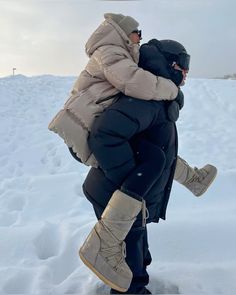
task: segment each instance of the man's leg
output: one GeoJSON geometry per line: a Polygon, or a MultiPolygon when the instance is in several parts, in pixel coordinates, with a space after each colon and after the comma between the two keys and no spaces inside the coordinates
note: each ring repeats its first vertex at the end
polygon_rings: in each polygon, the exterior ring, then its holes
{"type": "MultiPolygon", "coordinates": [[[[142,123],[130,119],[131,114],[128,115],[122,111],[110,109],[100,116],[92,129],[89,144],[100,166],[107,178],[116,183],[121,183],[125,178],[125,182],[121,185],[121,189],[114,192],[99,221],[89,235],[79,252],[82,260],[95,274],[107,284],[120,292],[126,292],[129,288],[133,276],[131,270],[124,261],[124,257],[125,243],[123,242],[135,221],[138,214],[143,208],[143,198],[153,184],[160,176],[164,168],[165,162],[165,156],[162,150],[154,145],[148,144],[149,150],[145,149],[144,156],[145,160],[137,165],[134,153],[129,143],[129,139],[139,132],[151,125],[155,116],[155,109],[151,107],[144,110],[138,105],[137,111],[141,111],[140,116],[142,123]],[[137,180],[141,185],[137,187],[137,180]],[[154,118],[149,112],[153,112],[154,118]]],[[[130,105],[130,109],[138,119],[139,117],[134,108],[130,105]]],[[[152,106],[146,103],[145,106],[152,106]]]]}
{"type": "MultiPolygon", "coordinates": [[[[147,235],[147,228],[145,224],[143,227],[143,217],[141,211],[137,219],[133,225],[131,229],[125,239],[126,247],[126,257],[125,259],[133,274],[133,277],[129,289],[125,292],[120,292],[114,289],[111,289],[111,294],[151,294],[145,286],[149,283],[149,276],[146,270],[147,265],[151,264],[151,256],[148,248],[147,235]]],[[[86,196],[92,204],[94,209],[97,219],[100,220],[104,210],[106,206],[100,204],[92,198],[92,196],[85,192],[86,196]]]]}
{"type": "Polygon", "coordinates": [[[148,249],[147,234],[147,226],[143,227],[141,226],[137,227],[133,226],[125,240],[126,246],[126,261],[130,268],[133,274],[133,278],[131,284],[129,288],[125,293],[119,292],[117,290],[111,289],[111,294],[152,294],[146,287],[149,282],[149,276],[147,272],[146,268],[151,262],[151,257],[150,253],[148,249]]]}
{"type": "Polygon", "coordinates": [[[138,160],[136,165],[136,159],[134,159],[135,167],[126,177],[121,186],[120,190],[116,190],[109,201],[100,219],[95,226],[80,249],[79,253],[82,260],[96,275],[113,289],[122,292],[127,292],[132,282],[133,274],[127,263],[124,263],[124,255],[125,245],[124,241],[137,217],[140,211],[146,212],[145,204],[144,200],[145,196],[152,186],[161,175],[165,165],[165,154],[159,147],[142,139],[137,147],[140,153],[136,156],[138,160]]]}

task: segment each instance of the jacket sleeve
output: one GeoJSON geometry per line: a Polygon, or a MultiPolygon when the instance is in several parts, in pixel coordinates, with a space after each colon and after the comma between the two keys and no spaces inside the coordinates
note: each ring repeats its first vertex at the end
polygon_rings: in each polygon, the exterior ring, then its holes
{"type": "Polygon", "coordinates": [[[122,52],[114,52],[106,51],[99,55],[98,56],[97,60],[106,78],[113,86],[126,95],[141,99],[148,100],[171,100],[175,99],[178,93],[178,89],[174,83],[170,80],[166,79],[162,77],[156,76],[149,72],[142,69],[138,65],[122,52]]]}

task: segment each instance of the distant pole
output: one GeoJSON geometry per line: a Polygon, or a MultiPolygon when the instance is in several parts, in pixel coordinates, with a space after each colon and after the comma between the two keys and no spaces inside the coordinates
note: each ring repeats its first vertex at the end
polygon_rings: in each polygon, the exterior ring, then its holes
{"type": "Polygon", "coordinates": [[[15,73],[16,68],[13,68],[13,75],[14,77],[15,73]]]}

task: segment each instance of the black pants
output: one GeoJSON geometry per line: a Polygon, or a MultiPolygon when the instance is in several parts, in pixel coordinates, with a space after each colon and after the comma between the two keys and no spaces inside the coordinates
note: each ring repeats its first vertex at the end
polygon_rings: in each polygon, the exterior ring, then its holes
{"type": "MultiPolygon", "coordinates": [[[[146,269],[149,264],[152,262],[151,255],[148,249],[147,230],[146,226],[144,227],[132,227],[125,240],[126,244],[126,261],[131,270],[133,274],[133,278],[131,284],[129,288],[125,293],[130,294],[143,294],[142,290],[143,290],[145,286],[149,284],[149,277],[148,273],[146,269]]],[[[118,294],[120,293],[112,289],[111,292],[113,294],[118,294]]]]}

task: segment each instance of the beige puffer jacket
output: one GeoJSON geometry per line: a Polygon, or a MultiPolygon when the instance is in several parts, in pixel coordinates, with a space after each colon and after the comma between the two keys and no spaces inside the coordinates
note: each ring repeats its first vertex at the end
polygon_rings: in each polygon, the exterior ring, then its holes
{"type": "Polygon", "coordinates": [[[149,72],[142,69],[137,66],[139,55],[139,46],[132,43],[122,29],[111,19],[106,19],[91,36],[86,45],[86,52],[90,59],[84,71],[83,70],[74,85],[71,95],[63,107],[53,119],[49,125],[49,129],[55,132],[63,138],[68,147],[71,147],[84,164],[97,167],[97,162],[90,150],[88,146],[87,141],[91,127],[95,118],[117,99],[119,98],[119,93],[121,92],[129,96],[147,100],[164,100],[162,99],[171,100],[177,96],[178,90],[173,82],[161,77],[157,77],[149,72]]]}

